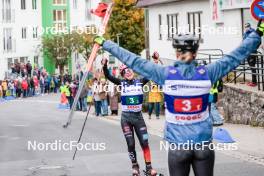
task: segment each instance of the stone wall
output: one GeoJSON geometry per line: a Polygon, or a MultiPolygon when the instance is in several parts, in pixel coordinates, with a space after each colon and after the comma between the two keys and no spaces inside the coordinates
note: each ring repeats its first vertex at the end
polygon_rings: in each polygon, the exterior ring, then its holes
{"type": "Polygon", "coordinates": [[[259,126],[264,127],[264,92],[258,91],[253,88],[248,87],[248,86],[237,84],[236,85],[232,84],[229,84],[225,85],[223,93],[220,94],[219,99],[218,106],[221,108],[219,108],[222,112],[226,121],[227,122],[239,124],[243,124],[255,126],[259,126]]]}

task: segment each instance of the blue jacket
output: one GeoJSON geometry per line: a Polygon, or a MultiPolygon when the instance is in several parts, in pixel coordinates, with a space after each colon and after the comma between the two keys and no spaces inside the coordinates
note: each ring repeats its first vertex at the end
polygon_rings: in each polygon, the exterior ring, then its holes
{"type": "MultiPolygon", "coordinates": [[[[116,57],[122,62],[132,69],[137,73],[143,76],[147,79],[152,80],[160,85],[164,85],[166,79],[168,75],[168,67],[159,65],[145,59],[143,59],[139,56],[132,53],[120,47],[116,44],[110,41],[104,42],[103,49],[109,52],[116,57]]],[[[220,79],[237,67],[253,52],[257,50],[258,47],[261,43],[261,38],[256,32],[252,32],[240,45],[240,46],[233,51],[217,61],[206,66],[208,73],[209,78],[212,84],[216,83],[220,79]]],[[[165,137],[169,142],[178,143],[182,143],[187,142],[191,140],[196,143],[200,143],[203,141],[210,141],[212,136],[212,125],[209,117],[208,120],[202,123],[193,125],[192,127],[181,127],[181,131],[177,125],[166,125],[166,131],[170,131],[169,135],[165,133],[165,137]]],[[[180,61],[176,61],[174,65],[186,79],[191,79],[196,72],[196,63],[194,60],[192,63],[188,64],[180,61]]]]}
{"type": "MultiPolygon", "coordinates": [[[[166,66],[162,66],[154,63],[143,58],[120,47],[116,44],[110,41],[105,41],[103,47],[103,49],[109,52],[116,57],[122,62],[126,65],[131,68],[137,73],[141,75],[147,79],[152,80],[158,84],[163,85],[167,76],[166,66]]],[[[261,38],[256,32],[252,32],[240,45],[240,46],[230,53],[226,55],[222,58],[215,62],[206,66],[207,67],[212,84],[216,83],[220,79],[237,67],[254,51],[258,48],[261,43],[261,38]]],[[[180,61],[176,61],[174,65],[176,67],[180,70],[184,77],[189,78],[193,77],[195,71],[196,63],[194,62],[190,64],[186,64],[180,61]]]]}

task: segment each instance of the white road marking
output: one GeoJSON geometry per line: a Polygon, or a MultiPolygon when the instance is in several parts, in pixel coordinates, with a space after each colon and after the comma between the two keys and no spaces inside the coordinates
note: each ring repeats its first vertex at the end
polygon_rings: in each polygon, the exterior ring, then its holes
{"type": "Polygon", "coordinates": [[[20,137],[11,137],[10,140],[16,140],[20,139],[20,137]]]}
{"type": "Polygon", "coordinates": [[[19,102],[34,103],[44,103],[55,104],[59,104],[59,100],[57,101],[43,100],[25,100],[21,99],[23,100],[19,99],[21,100],[14,100],[11,102],[19,102]]]}
{"type": "Polygon", "coordinates": [[[58,169],[62,169],[67,167],[65,166],[51,166],[45,165],[41,165],[39,166],[28,168],[30,170],[47,170],[58,169]]]}
{"type": "Polygon", "coordinates": [[[9,126],[13,127],[28,127],[30,125],[24,124],[13,124],[9,126]]]}

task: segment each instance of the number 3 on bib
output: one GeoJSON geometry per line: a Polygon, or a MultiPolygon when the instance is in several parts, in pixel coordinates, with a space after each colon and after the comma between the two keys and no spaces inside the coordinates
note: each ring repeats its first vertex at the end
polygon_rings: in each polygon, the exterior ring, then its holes
{"type": "Polygon", "coordinates": [[[175,99],[174,102],[174,110],[177,112],[197,112],[201,111],[203,102],[202,99],[203,98],[195,98],[191,99],[175,99]]]}

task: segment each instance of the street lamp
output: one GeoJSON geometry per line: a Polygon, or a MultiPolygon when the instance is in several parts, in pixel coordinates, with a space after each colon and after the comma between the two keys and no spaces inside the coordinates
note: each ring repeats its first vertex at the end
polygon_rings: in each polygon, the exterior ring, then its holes
{"type": "MultiPolygon", "coordinates": [[[[116,33],[117,41],[118,46],[120,46],[120,37],[122,34],[123,33],[118,33],[117,35],[116,33]]],[[[120,66],[121,62],[120,64],[120,61],[118,61],[117,66],[120,66]]],[[[115,63],[115,65],[116,65],[116,64],[115,63]]]]}
{"type": "Polygon", "coordinates": [[[123,33],[119,33],[117,34],[116,35],[117,39],[117,43],[120,47],[120,37],[122,34],[123,33]]]}

